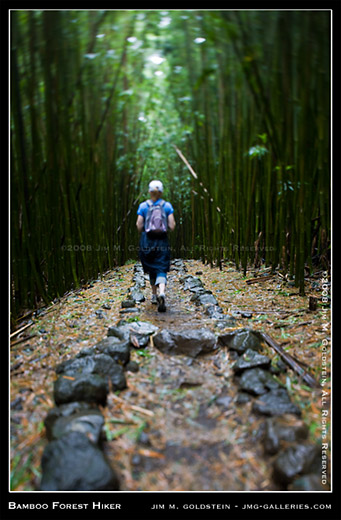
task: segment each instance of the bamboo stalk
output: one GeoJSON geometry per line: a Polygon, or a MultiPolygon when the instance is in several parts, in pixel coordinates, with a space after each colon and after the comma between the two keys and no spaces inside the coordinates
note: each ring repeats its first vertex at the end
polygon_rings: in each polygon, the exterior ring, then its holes
{"type": "Polygon", "coordinates": [[[35,335],[37,334],[31,334],[31,335],[21,338],[15,341],[11,342],[11,349],[16,345],[24,342],[29,340],[30,339],[37,336],[35,335]]]}
{"type": "Polygon", "coordinates": [[[246,280],[246,284],[250,285],[251,284],[262,282],[270,280],[274,278],[275,274],[271,274],[273,275],[263,276],[261,276],[251,279],[246,280]]]}
{"type": "Polygon", "coordinates": [[[132,405],[126,402],[124,399],[120,398],[114,394],[111,394],[111,397],[116,401],[121,403],[123,405],[122,406],[126,407],[143,414],[148,416],[152,417],[156,414],[150,410],[134,405],[132,405]]]}
{"type": "Polygon", "coordinates": [[[301,367],[299,363],[292,358],[292,356],[283,350],[283,348],[272,338],[265,332],[261,332],[255,331],[255,333],[277,352],[289,367],[297,373],[308,386],[313,387],[320,387],[319,383],[309,374],[301,367]]]}
{"type": "Polygon", "coordinates": [[[19,329],[10,334],[10,338],[12,338],[20,333],[30,327],[35,323],[33,322],[32,322],[28,324],[23,327],[22,327],[19,329]]]}

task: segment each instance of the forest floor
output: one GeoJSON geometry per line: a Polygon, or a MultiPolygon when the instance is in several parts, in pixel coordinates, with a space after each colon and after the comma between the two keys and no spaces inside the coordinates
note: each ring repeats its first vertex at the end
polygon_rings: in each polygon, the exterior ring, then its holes
{"type": "MultiPolygon", "coordinates": [[[[105,452],[119,476],[122,491],[162,491],[199,490],[264,491],[277,490],[271,479],[269,460],[264,456],[259,437],[260,425],[265,420],[250,413],[251,403],[236,404],[237,387],[233,381],[232,362],[228,348],[222,347],[210,354],[193,359],[185,356],[169,356],[160,352],[152,343],[144,349],[132,349],[131,359],[139,364],[139,372],[126,372],[127,389],[109,394],[107,405],[101,409],[105,419],[105,452]]],[[[41,456],[47,443],[44,420],[49,410],[54,407],[53,384],[56,378],[55,367],[64,360],[72,358],[84,347],[93,346],[107,335],[107,330],[125,316],[120,315],[121,302],[127,298],[128,288],[132,286],[134,263],[107,272],[102,278],[66,295],[39,315],[22,321],[17,327],[28,327],[12,338],[10,375],[11,391],[11,490],[38,490],[41,474],[41,456]]],[[[245,277],[230,264],[224,264],[222,270],[205,265],[198,261],[184,260],[188,274],[198,275],[207,289],[212,291],[224,313],[236,317],[236,328],[250,328],[268,333],[289,353],[299,359],[317,381],[321,379],[321,344],[324,339],[330,340],[330,329],[324,325],[330,321],[330,308],[319,304],[316,311],[309,311],[309,296],[316,296],[321,302],[323,274],[320,270],[306,279],[306,296],[301,297],[292,283],[279,275],[250,284],[245,283],[256,276],[255,269],[250,269],[245,277]]],[[[178,273],[173,267],[169,274],[166,313],[158,313],[157,307],[150,302],[151,292],[148,281],[144,290],[146,301],[138,305],[141,309],[137,319],[150,322],[162,329],[207,327],[216,332],[215,322],[190,300],[191,294],[183,289],[178,273]]],[[[300,407],[303,419],[309,427],[311,440],[318,442],[321,437],[321,389],[307,387],[292,370],[288,370],[278,376],[287,389],[292,401],[300,407]]],[[[264,344],[264,353],[272,359],[279,355],[264,344]]],[[[267,274],[262,267],[257,274],[267,274]]]]}

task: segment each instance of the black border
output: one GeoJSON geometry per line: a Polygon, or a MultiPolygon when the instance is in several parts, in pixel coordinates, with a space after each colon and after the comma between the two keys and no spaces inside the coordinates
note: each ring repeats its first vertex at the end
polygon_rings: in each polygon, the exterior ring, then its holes
{"type": "MultiPolygon", "coordinates": [[[[267,519],[314,520],[341,520],[341,494],[338,476],[341,462],[339,443],[340,432],[337,419],[340,406],[340,389],[337,371],[340,364],[338,347],[333,337],[333,386],[332,391],[333,413],[333,492],[308,492],[254,493],[234,492],[212,493],[198,492],[194,493],[180,492],[108,492],[98,493],[84,492],[80,493],[66,492],[45,493],[41,492],[8,492],[8,429],[1,428],[1,468],[3,475],[0,486],[0,498],[1,516],[2,520],[27,519],[85,519],[127,518],[127,513],[148,514],[151,518],[176,517],[177,511],[188,517],[219,517],[233,520],[257,518],[267,519]],[[52,509],[52,502],[58,502],[74,505],[89,503],[88,509],[71,509],[66,510],[52,509]],[[19,504],[48,504],[48,509],[8,509],[8,502],[19,504]],[[121,509],[92,509],[91,502],[99,502],[103,505],[108,504],[121,504],[121,509]],[[230,509],[205,508],[200,510],[200,504],[230,504],[230,509]],[[331,509],[314,509],[313,504],[331,504],[331,509]],[[151,509],[154,504],[164,504],[165,509],[151,509]],[[197,509],[184,509],[183,504],[193,504],[197,509]],[[297,505],[297,509],[284,509],[286,505],[297,505]],[[247,504],[259,507],[251,509],[242,509],[247,504]],[[169,504],[175,505],[175,509],[170,509],[169,504]]],[[[340,0],[313,0],[283,1],[257,0],[237,0],[218,5],[217,9],[292,10],[309,9],[333,10],[333,131],[334,137],[333,178],[339,177],[339,149],[338,130],[341,117],[339,98],[341,90],[339,81],[340,57],[340,0]]],[[[8,10],[19,9],[120,9],[118,5],[108,0],[96,3],[81,1],[40,1],[32,2],[28,0],[8,1],[0,0],[2,50],[3,54],[2,69],[6,66],[8,72],[8,10]]],[[[2,75],[1,85],[2,119],[8,135],[8,84],[2,75]]],[[[2,395],[8,396],[8,369],[1,379],[5,391],[2,395]]],[[[3,152],[2,158],[8,155],[8,139],[2,139],[3,152]]],[[[121,9],[137,9],[143,6],[135,6],[129,7],[124,5],[121,9]]],[[[2,415],[6,414],[8,422],[8,410],[2,410],[2,415]]],[[[197,5],[197,10],[214,8],[201,8],[197,5]]],[[[332,287],[335,292],[335,286],[332,279],[332,287]]],[[[168,9],[177,9],[176,5],[168,9]]],[[[333,276],[337,274],[333,269],[333,276]]],[[[180,10],[185,10],[183,5],[180,10]]],[[[161,10],[167,10],[166,6],[161,10]]]]}

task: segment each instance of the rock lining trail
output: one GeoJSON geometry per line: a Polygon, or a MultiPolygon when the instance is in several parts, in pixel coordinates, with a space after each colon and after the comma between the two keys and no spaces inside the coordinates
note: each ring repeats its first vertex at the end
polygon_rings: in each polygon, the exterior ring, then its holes
{"type": "Polygon", "coordinates": [[[56,367],[57,379],[54,385],[54,399],[57,406],[50,411],[45,422],[49,442],[43,452],[41,489],[46,490],[211,491],[263,491],[293,489],[325,490],[320,483],[320,447],[309,439],[309,429],[301,418],[301,411],[275,376],[285,369],[279,362],[275,367],[256,335],[249,328],[239,327],[234,317],[225,315],[212,292],[205,289],[199,275],[187,274],[186,261],[173,259],[168,281],[167,313],[159,313],[150,300],[151,291],[139,264],[135,265],[128,298],[122,302],[121,320],[108,328],[107,336],[92,346],[81,349],[76,356],[61,363],[56,367]],[[84,468],[84,452],[88,461],[88,472],[84,468]],[[139,364],[133,358],[137,352],[139,356],[139,364]]]}

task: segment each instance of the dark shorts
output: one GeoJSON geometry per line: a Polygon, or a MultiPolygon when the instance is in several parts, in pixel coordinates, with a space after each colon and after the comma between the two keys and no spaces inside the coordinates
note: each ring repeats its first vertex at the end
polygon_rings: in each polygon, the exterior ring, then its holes
{"type": "Polygon", "coordinates": [[[161,283],[167,284],[167,274],[162,272],[158,272],[155,278],[155,275],[149,274],[150,284],[153,285],[158,285],[161,283]]]}
{"type": "Polygon", "coordinates": [[[170,247],[167,235],[160,237],[150,237],[143,231],[141,235],[139,246],[139,256],[145,273],[149,273],[152,278],[156,280],[158,274],[170,272],[170,247]]]}

